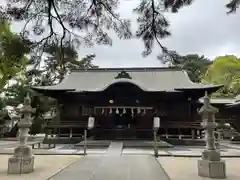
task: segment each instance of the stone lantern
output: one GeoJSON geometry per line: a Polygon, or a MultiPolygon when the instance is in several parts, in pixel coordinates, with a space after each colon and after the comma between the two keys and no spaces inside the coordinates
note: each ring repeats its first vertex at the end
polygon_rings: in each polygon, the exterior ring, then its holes
{"type": "Polygon", "coordinates": [[[18,124],[19,130],[19,146],[14,149],[14,154],[13,156],[9,158],[8,165],[8,173],[13,174],[20,174],[29,173],[33,171],[34,169],[34,157],[32,153],[32,148],[27,145],[27,140],[29,135],[28,133],[30,128],[32,124],[32,119],[33,119],[31,115],[36,111],[36,109],[31,107],[31,100],[29,94],[28,94],[24,101],[23,107],[19,110],[21,115],[20,120],[18,124]]]}
{"type": "Polygon", "coordinates": [[[198,161],[198,175],[203,177],[218,178],[225,178],[226,176],[226,170],[225,161],[221,160],[221,158],[220,151],[216,149],[215,138],[214,133],[217,126],[217,124],[215,121],[215,115],[218,111],[218,109],[214,107],[210,104],[210,99],[207,92],[205,92],[204,100],[204,104],[199,111],[199,114],[203,115],[202,116],[202,121],[201,125],[205,130],[205,135],[206,147],[204,151],[202,153],[202,159],[198,161]]]}

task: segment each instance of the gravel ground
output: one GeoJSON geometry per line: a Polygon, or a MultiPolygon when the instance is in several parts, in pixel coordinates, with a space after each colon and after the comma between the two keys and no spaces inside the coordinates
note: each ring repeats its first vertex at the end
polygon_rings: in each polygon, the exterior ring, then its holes
{"type": "MultiPolygon", "coordinates": [[[[200,177],[198,175],[197,162],[199,158],[194,158],[174,157],[159,157],[158,159],[160,163],[164,169],[171,179],[172,180],[211,180],[213,179],[200,177]]],[[[226,172],[227,176],[226,180],[240,180],[240,175],[239,166],[240,158],[224,158],[222,159],[226,161],[226,172]]]]}
{"type": "Polygon", "coordinates": [[[36,155],[35,158],[35,168],[34,172],[29,174],[15,175],[10,174],[9,176],[7,173],[8,161],[9,155],[0,155],[1,162],[0,165],[0,179],[3,180],[45,180],[60,171],[64,168],[68,166],[80,158],[80,156],[72,156],[74,155],[69,156],[47,155],[36,155]]]}

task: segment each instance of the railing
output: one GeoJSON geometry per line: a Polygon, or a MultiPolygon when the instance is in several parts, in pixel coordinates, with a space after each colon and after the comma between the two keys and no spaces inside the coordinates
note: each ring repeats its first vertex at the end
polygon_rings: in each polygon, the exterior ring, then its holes
{"type": "MultiPolygon", "coordinates": [[[[180,121],[174,120],[176,121],[165,121],[161,122],[161,128],[189,128],[202,129],[201,122],[200,120],[192,122],[193,121],[180,121]]],[[[46,127],[77,127],[75,128],[83,127],[81,128],[87,127],[87,123],[88,123],[86,119],[80,119],[78,122],[77,120],[71,121],[72,120],[66,121],[51,121],[47,122],[46,127]]],[[[218,122],[222,120],[223,120],[223,119],[217,118],[216,121],[218,122]]],[[[96,122],[96,127],[101,127],[101,125],[98,125],[96,122]]],[[[230,120],[226,120],[225,117],[224,119],[226,122],[230,122],[230,120]]],[[[144,127],[138,127],[136,128],[144,129],[144,127]]],[[[147,118],[146,121],[148,121],[147,118]]]]}
{"type": "Polygon", "coordinates": [[[75,128],[80,127],[87,127],[87,122],[81,121],[68,121],[52,122],[51,121],[47,123],[46,126],[46,127],[50,127],[48,128],[53,127],[77,127],[75,128]]]}
{"type": "MultiPolygon", "coordinates": [[[[161,123],[161,128],[194,128],[198,129],[199,127],[201,130],[201,122],[197,122],[179,121],[169,121],[161,123]]],[[[47,123],[46,127],[50,128],[53,127],[70,127],[74,128],[74,127],[78,128],[83,127],[81,128],[87,127],[87,122],[83,121],[63,121],[57,122],[53,121],[52,123],[51,121],[47,123]]],[[[137,127],[137,129],[144,129],[144,127],[137,127]]],[[[95,126],[100,128],[101,126],[96,124],[97,125],[95,126]]],[[[113,128],[108,128],[111,129],[113,128]]]]}

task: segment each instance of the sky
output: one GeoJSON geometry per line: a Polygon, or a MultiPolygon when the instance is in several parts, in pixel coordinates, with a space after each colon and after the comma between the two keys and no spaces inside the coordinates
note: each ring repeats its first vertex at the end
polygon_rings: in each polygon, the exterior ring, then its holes
{"type": "MultiPolygon", "coordinates": [[[[222,1],[216,0],[196,0],[191,6],[184,7],[176,14],[167,13],[166,16],[170,23],[170,29],[172,36],[162,41],[165,46],[172,50],[175,50],[182,55],[193,53],[205,56],[212,59],[217,56],[229,54],[233,55],[240,56],[240,23],[239,25],[240,11],[235,14],[227,15],[225,5],[229,0],[222,1]]],[[[141,54],[144,49],[143,42],[140,40],[135,39],[127,40],[119,40],[113,33],[112,37],[113,41],[113,46],[98,46],[96,45],[90,48],[79,47],[79,55],[83,56],[90,53],[96,54],[96,58],[93,62],[101,67],[143,67],[164,66],[156,57],[161,49],[157,46],[153,49],[153,53],[145,59],[141,54]]],[[[119,8],[119,11],[122,17],[131,19],[135,18],[131,10],[136,7],[139,2],[138,0],[121,0],[121,4],[119,8]]],[[[20,26],[18,24],[13,26],[13,30],[18,30],[20,26]]],[[[134,21],[132,25],[136,27],[136,23],[134,21]]]]}

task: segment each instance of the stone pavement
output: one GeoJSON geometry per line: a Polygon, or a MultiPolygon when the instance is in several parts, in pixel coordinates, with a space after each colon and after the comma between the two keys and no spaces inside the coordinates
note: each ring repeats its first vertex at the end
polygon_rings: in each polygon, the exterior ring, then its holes
{"type": "Polygon", "coordinates": [[[50,180],[64,180],[68,179],[75,180],[145,180],[149,179],[154,180],[170,180],[164,170],[153,156],[145,156],[103,156],[102,157],[96,156],[87,156],[83,157],[78,161],[73,164],[59,173],[50,178],[50,180]]]}

